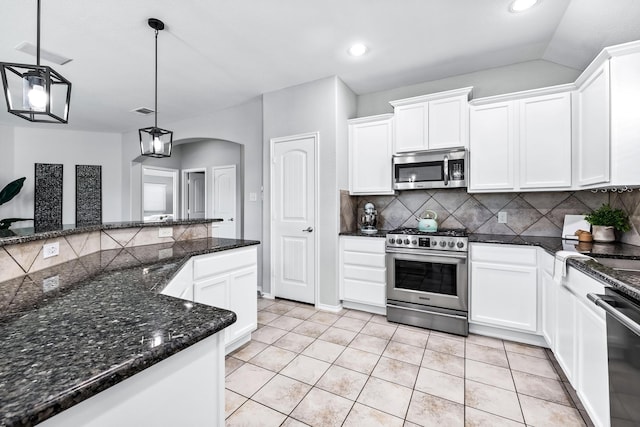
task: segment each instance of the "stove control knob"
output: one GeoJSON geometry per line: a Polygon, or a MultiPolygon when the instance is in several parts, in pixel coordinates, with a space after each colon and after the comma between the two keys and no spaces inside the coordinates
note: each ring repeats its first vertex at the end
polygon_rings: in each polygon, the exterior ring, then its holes
{"type": "Polygon", "coordinates": [[[434,240],[434,241],[431,242],[431,245],[435,247],[436,246],[438,245],[438,242],[434,240]]]}
{"type": "Polygon", "coordinates": [[[463,248],[464,246],[464,242],[460,241],[457,243],[457,247],[459,248],[463,248]]]}
{"type": "Polygon", "coordinates": [[[453,241],[449,241],[448,244],[449,247],[452,248],[455,246],[455,242],[453,241]]]}
{"type": "Polygon", "coordinates": [[[417,244],[417,240],[412,240],[411,244],[412,242],[412,245],[416,245],[417,244]]]}
{"type": "Polygon", "coordinates": [[[394,244],[395,243],[395,239],[394,238],[390,238],[389,241],[390,244],[394,244]]]}
{"type": "Polygon", "coordinates": [[[441,247],[445,247],[446,246],[446,242],[444,241],[440,241],[440,243],[439,243],[441,247]]]}
{"type": "Polygon", "coordinates": [[[405,239],[404,242],[405,245],[409,245],[410,242],[409,239],[405,239]]]}

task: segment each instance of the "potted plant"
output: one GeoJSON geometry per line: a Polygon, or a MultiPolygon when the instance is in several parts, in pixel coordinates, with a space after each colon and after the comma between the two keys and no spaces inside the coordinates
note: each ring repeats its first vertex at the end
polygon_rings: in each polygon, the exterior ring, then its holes
{"type": "Polygon", "coordinates": [[[614,209],[608,204],[603,204],[600,208],[585,216],[585,220],[592,225],[593,237],[594,241],[603,242],[610,242],[615,241],[615,237],[614,230],[625,232],[630,230],[630,225],[628,215],[621,209],[614,209]]]}
{"type": "MultiPolygon", "coordinates": [[[[21,190],[24,182],[26,178],[22,177],[11,182],[4,187],[0,192],[0,206],[6,203],[15,197],[21,190]]],[[[26,218],[7,218],[5,219],[0,219],[0,237],[5,237],[13,235],[13,233],[9,229],[13,222],[23,221],[32,219],[26,218]]]]}

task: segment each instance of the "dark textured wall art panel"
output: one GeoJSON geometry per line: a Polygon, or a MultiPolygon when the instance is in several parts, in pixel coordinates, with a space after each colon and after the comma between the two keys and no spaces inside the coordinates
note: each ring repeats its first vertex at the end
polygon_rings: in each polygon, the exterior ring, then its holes
{"type": "Polygon", "coordinates": [[[76,165],[76,226],[82,226],[93,225],[102,223],[102,191],[101,166],[97,165],[76,165]]]}
{"type": "Polygon", "coordinates": [[[49,164],[35,163],[34,220],[35,232],[58,230],[62,228],[63,190],[63,164],[49,164]]]}

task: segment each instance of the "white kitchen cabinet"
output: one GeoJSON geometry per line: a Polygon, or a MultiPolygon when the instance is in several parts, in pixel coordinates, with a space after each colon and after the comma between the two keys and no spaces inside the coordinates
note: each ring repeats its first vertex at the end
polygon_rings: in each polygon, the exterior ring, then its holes
{"type": "Polygon", "coordinates": [[[554,281],[553,277],[554,263],[555,257],[546,252],[543,248],[538,250],[540,263],[539,267],[540,277],[541,301],[541,326],[542,334],[548,347],[555,352],[556,342],[557,317],[558,301],[558,290],[559,284],[554,281]]]}
{"type": "Polygon", "coordinates": [[[608,61],[604,63],[579,86],[575,93],[576,113],[576,165],[577,173],[576,180],[577,187],[589,187],[599,184],[608,183],[610,178],[610,158],[609,109],[610,105],[609,66],[608,61]]]}
{"type": "Polygon", "coordinates": [[[571,384],[575,387],[576,345],[576,315],[575,298],[565,286],[559,286],[557,289],[557,300],[558,306],[556,321],[557,328],[556,331],[556,346],[554,353],[557,360],[571,384]]]}
{"type": "Polygon", "coordinates": [[[393,194],[392,181],[393,120],[393,114],[381,115],[349,120],[349,192],[353,195],[380,194],[393,194]]]}
{"type": "Polygon", "coordinates": [[[236,322],[225,329],[224,340],[227,354],[250,340],[251,334],[257,327],[257,250],[255,246],[251,246],[192,257],[180,270],[163,290],[163,294],[229,310],[235,312],[237,317],[236,322]]]}
{"type": "Polygon", "coordinates": [[[524,99],[518,102],[519,116],[519,189],[536,189],[536,190],[561,188],[570,189],[572,180],[571,165],[572,161],[571,128],[571,96],[569,92],[560,93],[524,99]]]}
{"type": "Polygon", "coordinates": [[[395,121],[394,140],[394,153],[410,152],[431,149],[442,149],[468,146],[468,102],[472,88],[468,87],[460,89],[394,101],[389,102],[394,106],[395,121]]]}
{"type": "Polygon", "coordinates": [[[512,101],[478,106],[472,106],[470,110],[470,151],[469,155],[470,167],[470,174],[469,191],[477,192],[484,191],[494,191],[515,190],[514,166],[515,160],[515,107],[512,101]]]}
{"type": "Polygon", "coordinates": [[[502,191],[535,191],[567,189],[571,188],[572,141],[571,124],[571,97],[569,91],[535,96],[528,92],[523,99],[518,99],[516,94],[511,96],[516,98],[500,102],[489,102],[481,99],[478,105],[473,105],[470,110],[470,168],[471,174],[469,190],[473,192],[502,191]]]}
{"type": "Polygon", "coordinates": [[[385,239],[374,237],[340,236],[340,272],[339,276],[340,286],[340,297],[344,307],[358,309],[381,314],[386,313],[386,266],[385,239]]]}
{"type": "Polygon", "coordinates": [[[470,313],[470,323],[494,326],[511,330],[533,333],[537,332],[538,295],[536,253],[536,248],[506,245],[472,244],[471,249],[470,313]]]}

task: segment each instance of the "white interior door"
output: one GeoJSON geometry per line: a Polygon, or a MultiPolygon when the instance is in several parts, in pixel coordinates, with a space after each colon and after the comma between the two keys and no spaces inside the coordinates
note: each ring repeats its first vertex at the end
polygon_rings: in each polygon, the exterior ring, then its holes
{"type": "Polygon", "coordinates": [[[315,229],[316,191],[316,167],[315,150],[317,134],[292,137],[272,139],[272,167],[271,184],[272,196],[271,200],[272,222],[271,226],[272,246],[271,251],[272,263],[272,290],[275,296],[308,303],[315,303],[316,235],[315,229]]]}
{"type": "Polygon", "coordinates": [[[205,172],[187,172],[188,197],[187,214],[188,219],[200,219],[205,218],[206,210],[205,185],[205,172]]]}
{"type": "Polygon", "coordinates": [[[213,218],[222,218],[223,222],[216,222],[212,224],[213,230],[213,237],[230,238],[237,238],[237,229],[236,225],[237,221],[236,210],[236,165],[213,167],[213,218]]]}

